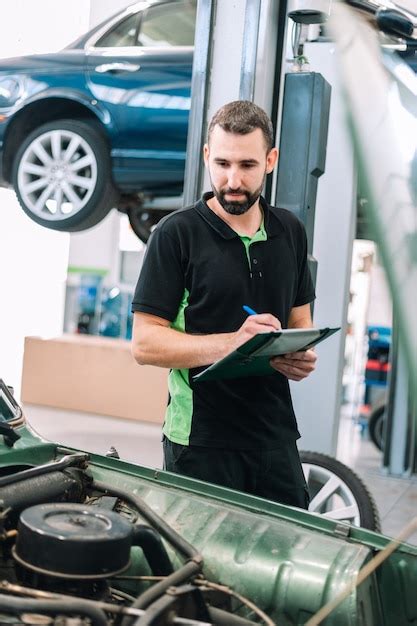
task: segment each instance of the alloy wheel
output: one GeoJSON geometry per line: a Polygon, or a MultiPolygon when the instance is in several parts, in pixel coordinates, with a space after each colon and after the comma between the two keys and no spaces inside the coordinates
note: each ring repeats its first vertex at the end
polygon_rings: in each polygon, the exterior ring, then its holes
{"type": "Polygon", "coordinates": [[[28,209],[36,216],[51,221],[58,221],[79,213],[86,205],[90,199],[95,189],[97,181],[97,163],[95,155],[89,144],[81,136],[74,132],[62,129],[54,129],[41,134],[30,143],[23,154],[19,164],[18,173],[18,183],[21,196],[28,209]]]}
{"type": "Polygon", "coordinates": [[[327,469],[319,466],[308,464],[303,464],[303,469],[309,490],[311,494],[311,499],[309,507],[309,511],[319,513],[325,517],[334,520],[342,520],[347,521],[356,526],[360,526],[360,511],[356,500],[352,492],[343,480],[327,469]]]}

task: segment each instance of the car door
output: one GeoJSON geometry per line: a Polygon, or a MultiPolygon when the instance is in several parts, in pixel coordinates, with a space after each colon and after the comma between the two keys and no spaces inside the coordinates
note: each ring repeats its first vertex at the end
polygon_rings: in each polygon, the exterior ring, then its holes
{"type": "Polygon", "coordinates": [[[146,190],[164,194],[181,191],[184,171],[190,96],[196,0],[179,0],[153,4],[144,10],[134,12],[100,36],[93,46],[88,49],[87,68],[88,82],[92,95],[108,113],[108,125],[110,136],[114,178],[117,185],[124,191],[146,190]]]}

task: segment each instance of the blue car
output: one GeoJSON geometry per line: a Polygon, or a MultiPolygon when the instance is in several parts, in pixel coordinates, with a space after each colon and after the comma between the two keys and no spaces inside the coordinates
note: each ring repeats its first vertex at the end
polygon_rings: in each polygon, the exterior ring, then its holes
{"type": "MultiPolygon", "coordinates": [[[[79,231],[96,225],[113,206],[128,214],[133,230],[145,242],[154,225],[166,211],[178,207],[183,186],[197,0],[149,0],[134,4],[101,24],[58,53],[28,56],[0,61],[0,186],[13,187],[23,209],[30,218],[43,226],[57,230],[79,231]]],[[[417,54],[410,39],[405,60],[417,71],[417,54]]],[[[366,9],[376,11],[368,3],[362,2],[366,9]]]]}
{"type": "MultiPolygon", "coordinates": [[[[13,187],[25,213],[37,223],[56,230],[79,231],[97,224],[113,206],[126,211],[137,221],[142,196],[178,196],[182,191],[185,161],[197,0],[151,0],[137,3],[107,20],[58,53],[28,56],[0,61],[0,186],[13,187]]],[[[145,218],[138,234],[146,241],[151,226],[145,218]]]]}

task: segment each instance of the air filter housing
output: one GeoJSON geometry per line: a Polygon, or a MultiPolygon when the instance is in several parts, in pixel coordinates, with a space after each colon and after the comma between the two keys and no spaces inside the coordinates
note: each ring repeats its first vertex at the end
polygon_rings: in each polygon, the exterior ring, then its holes
{"type": "Polygon", "coordinates": [[[113,511],[77,504],[39,504],[23,511],[19,521],[17,538],[13,553],[16,560],[23,566],[40,574],[64,578],[91,579],[105,578],[116,574],[127,568],[130,562],[130,555],[132,528],[131,524],[113,511]]]}

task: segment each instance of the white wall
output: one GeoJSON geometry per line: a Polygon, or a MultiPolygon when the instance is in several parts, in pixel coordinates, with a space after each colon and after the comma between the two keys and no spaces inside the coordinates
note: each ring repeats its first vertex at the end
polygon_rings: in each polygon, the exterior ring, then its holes
{"type": "MultiPolygon", "coordinates": [[[[22,365],[24,336],[29,335],[52,336],[62,333],[64,294],[69,243],[69,235],[52,231],[39,227],[24,214],[11,190],[0,189],[0,377],[15,388],[19,396],[22,365]]],[[[0,26],[0,58],[52,51],[62,48],[88,29],[90,0],[73,0],[69,2],[17,0],[4,6],[0,26]]]]}
{"type": "Polygon", "coordinates": [[[116,13],[131,4],[133,4],[134,0],[90,0],[91,4],[90,13],[90,22],[91,28],[105,19],[109,16],[116,13]]]}
{"type": "Polygon", "coordinates": [[[2,18],[0,22],[0,58],[18,56],[27,54],[53,52],[62,48],[71,42],[88,29],[89,20],[90,0],[72,0],[68,2],[52,0],[16,0],[12,2],[2,3],[2,18]]]}
{"type": "Polygon", "coordinates": [[[72,233],[70,236],[69,259],[68,264],[70,268],[83,268],[93,270],[104,270],[106,273],[108,284],[112,284],[118,280],[119,268],[119,253],[118,249],[120,225],[120,214],[115,210],[111,210],[109,214],[101,222],[91,229],[77,233],[72,233]]]}

